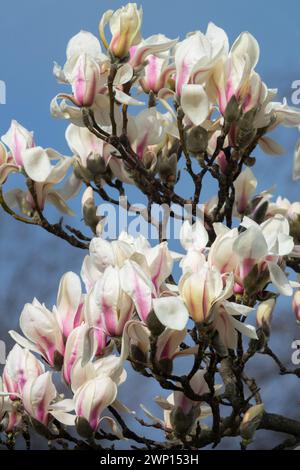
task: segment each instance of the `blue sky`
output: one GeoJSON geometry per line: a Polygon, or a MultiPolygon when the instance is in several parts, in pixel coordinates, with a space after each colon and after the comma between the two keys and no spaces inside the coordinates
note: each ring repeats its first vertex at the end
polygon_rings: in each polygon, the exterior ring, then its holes
{"type": "MultiPolygon", "coordinates": [[[[83,28],[97,34],[98,21],[105,9],[116,8],[126,2],[101,0],[1,0],[0,31],[0,46],[1,56],[0,79],[5,81],[7,89],[6,104],[0,106],[0,134],[5,133],[13,117],[30,130],[34,130],[37,143],[45,147],[50,146],[68,154],[68,149],[64,139],[65,122],[53,120],[49,112],[49,102],[61,89],[52,76],[53,61],[64,64],[66,45],[70,37],[83,28]]],[[[171,38],[182,37],[189,31],[205,30],[208,22],[212,21],[225,29],[231,42],[243,31],[248,30],[258,39],[261,47],[261,58],[257,70],[270,87],[278,87],[280,98],[286,96],[289,102],[291,97],[291,83],[300,78],[300,55],[297,48],[300,43],[300,32],[299,23],[300,5],[298,0],[274,1],[261,1],[217,0],[210,2],[187,0],[141,0],[144,11],[143,32],[144,38],[161,31],[171,38]]],[[[17,319],[23,304],[35,295],[51,305],[55,300],[55,291],[60,277],[65,270],[79,270],[82,259],[81,253],[35,228],[22,226],[0,212],[0,338],[5,339],[7,327],[17,327],[17,319]]],[[[255,172],[260,181],[260,189],[268,188],[276,182],[279,192],[292,199],[299,198],[299,184],[291,181],[293,147],[300,134],[297,130],[284,129],[278,133],[279,140],[287,149],[287,155],[279,159],[273,159],[264,155],[259,151],[255,153],[258,160],[255,172]]],[[[282,331],[289,342],[288,322],[282,322],[282,331]]],[[[285,384],[290,388],[293,401],[292,378],[285,378],[285,384]]],[[[267,398],[271,399],[274,382],[270,382],[267,398]]],[[[287,406],[279,400],[273,405],[283,409],[287,406]]],[[[283,303],[281,309],[289,310],[289,303],[283,303]]]]}

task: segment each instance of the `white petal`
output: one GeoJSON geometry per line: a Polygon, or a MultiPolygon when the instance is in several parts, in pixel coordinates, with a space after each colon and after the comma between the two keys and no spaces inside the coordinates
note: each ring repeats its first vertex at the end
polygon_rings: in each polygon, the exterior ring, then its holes
{"type": "Polygon", "coordinates": [[[291,296],[292,296],[293,292],[293,290],[285,274],[281,268],[276,264],[271,262],[267,262],[270,274],[270,277],[271,281],[277,289],[282,295],[291,296]]]}
{"type": "Polygon", "coordinates": [[[28,176],[33,180],[37,182],[45,182],[51,172],[51,166],[49,158],[46,152],[43,148],[39,147],[34,147],[23,151],[23,160],[24,168],[28,176]]]}
{"type": "Polygon", "coordinates": [[[156,315],[160,322],[165,326],[171,329],[180,331],[184,329],[188,321],[189,317],[189,313],[182,300],[177,297],[165,297],[153,299],[153,308],[156,315]]]}
{"type": "Polygon", "coordinates": [[[255,327],[251,325],[243,323],[231,316],[230,319],[231,324],[233,325],[235,329],[242,333],[244,335],[252,339],[258,339],[255,327]]]}
{"type": "Polygon", "coordinates": [[[199,125],[203,123],[207,117],[209,113],[209,103],[207,95],[202,85],[189,84],[187,85],[183,85],[182,89],[181,98],[181,106],[184,112],[193,123],[195,125],[199,125]]]}
{"type": "Polygon", "coordinates": [[[119,102],[126,105],[142,106],[146,104],[145,103],[141,101],[139,101],[130,96],[118,89],[115,89],[115,99],[119,102]]]}
{"type": "Polygon", "coordinates": [[[272,139],[268,137],[264,136],[266,137],[262,137],[259,141],[259,145],[264,152],[269,155],[273,155],[278,156],[285,155],[286,151],[281,145],[272,139]]]}

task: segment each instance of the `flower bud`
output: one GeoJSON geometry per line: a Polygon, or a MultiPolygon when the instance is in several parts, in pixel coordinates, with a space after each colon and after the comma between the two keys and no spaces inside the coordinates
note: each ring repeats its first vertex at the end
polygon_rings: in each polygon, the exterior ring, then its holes
{"type": "Polygon", "coordinates": [[[204,266],[196,273],[189,274],[180,281],[180,292],[192,318],[197,323],[209,322],[213,305],[222,297],[228,298],[231,294],[230,289],[226,295],[227,287],[223,288],[223,282],[221,274],[215,269],[204,266]]]}
{"type": "Polygon", "coordinates": [[[72,72],[71,82],[74,98],[78,106],[83,107],[89,107],[93,105],[96,95],[98,91],[98,85],[100,74],[99,68],[97,64],[89,55],[85,54],[81,54],[78,58],[75,66],[72,72]]]}
{"type": "Polygon", "coordinates": [[[276,303],[276,299],[275,298],[271,298],[267,300],[260,303],[257,310],[256,321],[258,327],[263,329],[264,333],[268,338],[270,334],[270,329],[272,317],[272,314],[276,303]]]}
{"type": "MultiPolygon", "coordinates": [[[[21,393],[27,381],[31,379],[35,378],[44,373],[44,367],[42,363],[29,351],[20,347],[17,343],[7,356],[6,364],[3,371],[3,381],[6,391],[11,392],[21,393]]],[[[14,399],[14,395],[9,398],[14,399]]]]}
{"type": "Polygon", "coordinates": [[[195,422],[195,420],[198,416],[198,413],[195,413],[195,411],[192,407],[188,414],[185,413],[182,408],[178,407],[180,408],[175,408],[171,411],[170,416],[170,422],[172,427],[177,435],[182,436],[186,436],[189,432],[193,426],[195,422]]]}
{"type": "Polygon", "coordinates": [[[62,277],[60,281],[56,307],[54,309],[59,326],[65,338],[67,338],[74,328],[81,324],[82,318],[83,301],[82,298],[80,278],[73,272],[67,272],[62,277]]]}
{"type": "Polygon", "coordinates": [[[118,269],[108,265],[101,278],[95,284],[87,299],[85,309],[85,319],[89,326],[103,328],[109,336],[116,337],[121,336],[126,323],[132,316],[134,305],[131,299],[121,288],[120,273],[118,269]]]}
{"type": "Polygon", "coordinates": [[[82,206],[83,218],[86,225],[91,228],[92,232],[96,234],[98,225],[101,221],[102,217],[97,215],[97,208],[95,205],[93,194],[93,189],[89,186],[85,191],[82,197],[82,206]]]}
{"type": "Polygon", "coordinates": [[[190,129],[190,130],[186,132],[186,142],[187,150],[191,153],[196,155],[205,152],[207,148],[208,144],[208,135],[207,130],[200,126],[195,126],[190,129]]]}
{"type": "Polygon", "coordinates": [[[128,4],[115,11],[110,18],[109,22],[112,38],[109,47],[110,52],[116,57],[121,59],[127,56],[131,47],[138,44],[141,40],[140,33],[143,12],[141,7],[138,11],[137,3],[128,3],[128,4]]]}
{"type": "Polygon", "coordinates": [[[240,434],[243,439],[247,441],[251,440],[260,423],[264,413],[264,404],[260,404],[251,407],[244,415],[242,422],[240,426],[240,434]]]}
{"type": "Polygon", "coordinates": [[[173,330],[166,328],[161,335],[157,339],[155,359],[160,369],[167,374],[171,374],[173,366],[173,359],[176,355],[180,348],[180,344],[183,342],[186,335],[186,329],[179,331],[173,330]]]}
{"type": "Polygon", "coordinates": [[[26,304],[24,307],[20,317],[20,327],[27,339],[24,338],[12,330],[10,334],[16,342],[28,348],[39,352],[52,367],[55,365],[56,350],[60,355],[64,355],[64,350],[63,337],[58,323],[55,314],[49,311],[45,306],[40,304],[36,298],[32,304],[26,304]]]}
{"type": "Polygon", "coordinates": [[[227,123],[231,123],[236,121],[239,119],[240,113],[239,103],[235,95],[232,95],[232,96],[226,107],[224,115],[224,118],[227,123]]]}
{"type": "Polygon", "coordinates": [[[33,132],[30,132],[22,126],[16,121],[12,119],[11,125],[9,129],[6,134],[2,136],[2,141],[7,145],[11,152],[15,163],[22,168],[23,165],[23,152],[35,146],[34,141],[33,132]]]}
{"type": "Polygon", "coordinates": [[[178,155],[174,154],[169,157],[162,158],[159,162],[159,174],[161,179],[165,184],[169,184],[173,185],[176,183],[177,175],[177,156],[178,155]]]}
{"type": "Polygon", "coordinates": [[[23,404],[26,411],[30,416],[39,422],[47,426],[49,419],[49,413],[50,403],[56,398],[57,392],[55,387],[52,381],[52,375],[49,371],[45,373],[40,375],[36,378],[28,380],[25,385],[23,390],[22,397],[23,404]]]}
{"type": "Polygon", "coordinates": [[[257,181],[252,171],[248,168],[241,173],[234,183],[235,193],[235,201],[237,212],[240,214],[244,214],[249,205],[252,196],[253,196],[257,186],[257,181]]]}
{"type": "Polygon", "coordinates": [[[74,396],[75,408],[76,416],[80,418],[84,418],[88,423],[94,433],[98,428],[101,420],[101,414],[104,409],[112,403],[113,403],[116,398],[117,392],[117,387],[114,381],[108,377],[100,376],[85,383],[77,390],[74,396]]]}

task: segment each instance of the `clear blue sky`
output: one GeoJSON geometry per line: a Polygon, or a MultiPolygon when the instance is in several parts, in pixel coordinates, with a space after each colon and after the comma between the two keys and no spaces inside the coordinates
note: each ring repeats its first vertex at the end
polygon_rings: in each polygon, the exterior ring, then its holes
{"type": "MultiPolygon", "coordinates": [[[[7,87],[7,104],[0,106],[0,135],[6,131],[13,117],[29,129],[35,131],[36,141],[43,146],[52,146],[62,152],[68,152],[64,139],[65,122],[51,119],[49,111],[50,99],[61,90],[52,75],[53,62],[64,63],[65,49],[68,39],[83,28],[97,34],[97,26],[102,13],[107,9],[118,7],[127,2],[102,0],[1,0],[0,23],[0,47],[1,55],[0,80],[5,80],[7,87]]],[[[258,70],[270,87],[279,87],[281,97],[286,96],[290,103],[292,81],[300,79],[300,30],[299,26],[300,10],[299,0],[272,1],[252,0],[215,0],[210,2],[199,0],[141,0],[144,10],[143,33],[144,37],[161,32],[172,38],[179,36],[183,38],[186,32],[198,29],[205,30],[208,22],[212,21],[226,30],[232,43],[241,31],[249,30],[258,40],[261,47],[261,57],[258,70]]],[[[79,270],[82,253],[68,246],[37,229],[22,226],[0,213],[0,338],[6,338],[6,328],[16,327],[17,319],[23,304],[35,295],[43,301],[50,303],[55,301],[55,292],[58,281],[65,270],[79,270]]],[[[292,156],[293,148],[298,137],[298,131],[285,129],[279,135],[281,142],[288,150],[288,154],[280,159],[273,160],[257,151],[258,163],[255,171],[260,180],[260,189],[266,188],[275,183],[279,186],[280,191],[292,199],[299,198],[299,184],[291,182],[292,156]]],[[[280,397],[271,404],[278,409],[284,409],[286,404],[280,402],[280,397]]],[[[287,322],[283,321],[281,331],[289,341],[287,322]]],[[[267,398],[271,399],[274,383],[270,382],[267,398]]],[[[283,378],[286,387],[293,385],[292,378],[283,378]]],[[[291,390],[291,400],[297,401],[291,390]]],[[[286,302],[284,310],[290,308],[286,302]]],[[[268,362],[265,366],[272,370],[268,362]]]]}

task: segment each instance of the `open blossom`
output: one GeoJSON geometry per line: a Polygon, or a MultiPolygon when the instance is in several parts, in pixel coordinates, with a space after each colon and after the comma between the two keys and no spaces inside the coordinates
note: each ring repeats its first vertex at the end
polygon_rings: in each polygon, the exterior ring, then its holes
{"type": "Polygon", "coordinates": [[[226,34],[223,30],[212,23],[209,23],[206,34],[205,35],[199,31],[191,34],[184,40],[177,45],[175,54],[176,76],[176,93],[179,97],[181,94],[183,85],[190,83],[198,83],[204,80],[214,67],[220,57],[228,52],[228,39],[226,34]]]}
{"type": "Polygon", "coordinates": [[[209,84],[211,87],[208,93],[215,93],[217,98],[221,113],[224,114],[228,104],[233,96],[241,103],[244,113],[255,107],[260,103],[263,102],[266,92],[259,76],[254,70],[259,58],[259,47],[255,38],[246,31],[239,36],[233,45],[228,56],[224,55],[221,57],[213,71],[213,79],[209,84]]]}
{"type": "Polygon", "coordinates": [[[210,268],[207,266],[203,266],[197,273],[186,273],[180,281],[179,290],[184,301],[188,308],[190,314],[194,321],[198,323],[209,322],[212,308],[216,303],[226,299],[232,295],[233,283],[233,278],[230,276],[226,278],[220,274],[216,268],[210,268]]]}
{"type": "Polygon", "coordinates": [[[283,198],[279,195],[275,202],[270,202],[268,205],[267,215],[269,215],[273,216],[276,214],[281,214],[289,220],[294,221],[298,219],[300,215],[300,202],[290,202],[287,198],[283,198]]]}

